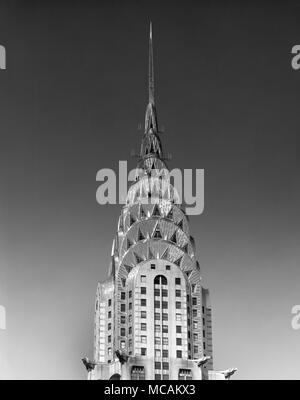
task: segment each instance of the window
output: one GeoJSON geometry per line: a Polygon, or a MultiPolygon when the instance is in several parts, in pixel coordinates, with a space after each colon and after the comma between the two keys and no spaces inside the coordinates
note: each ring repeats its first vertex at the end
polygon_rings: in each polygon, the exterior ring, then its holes
{"type": "Polygon", "coordinates": [[[178,380],[192,380],[192,373],[190,369],[180,369],[178,375],[178,380]]]}
{"type": "Polygon", "coordinates": [[[169,380],[169,374],[163,374],[163,380],[169,380]]]}
{"type": "Polygon", "coordinates": [[[132,327],[130,326],[128,330],[128,333],[131,334],[132,334],[132,327]]]}
{"type": "Polygon", "coordinates": [[[203,305],[202,307],[202,313],[204,314],[205,313],[205,309],[203,305]]]}
{"type": "Polygon", "coordinates": [[[155,337],[155,344],[160,345],[161,343],[161,338],[159,337],[155,337]]]}
{"type": "Polygon", "coordinates": [[[160,370],[161,368],[161,362],[157,362],[156,360],[155,364],[155,368],[156,370],[160,370]]]}
{"type": "Polygon", "coordinates": [[[126,332],[125,328],[121,328],[120,332],[121,330],[121,336],[126,336],[126,332]]]}
{"type": "Polygon", "coordinates": [[[125,342],[123,339],[120,343],[121,345],[121,349],[125,349],[125,342]]]}
{"type": "Polygon", "coordinates": [[[176,333],[181,333],[182,331],[182,327],[180,326],[176,326],[176,333]]]}
{"type": "Polygon", "coordinates": [[[177,350],[176,353],[176,357],[178,358],[182,358],[182,351],[181,350],[177,350]]]}
{"type": "Polygon", "coordinates": [[[198,346],[194,346],[194,350],[193,348],[194,353],[198,353],[198,346]]]}
{"type": "Polygon", "coordinates": [[[206,345],[204,341],[203,346],[204,351],[206,349],[206,345]]]}
{"type": "Polygon", "coordinates": [[[180,338],[176,338],[176,345],[181,346],[182,344],[182,339],[180,338]]]}
{"type": "Polygon", "coordinates": [[[160,313],[155,313],[154,316],[155,321],[156,320],[160,320],[160,313]]]}
{"type": "Polygon", "coordinates": [[[146,318],[147,317],[146,313],[147,315],[146,311],[141,311],[141,318],[146,318]]]}
{"type": "Polygon", "coordinates": [[[168,295],[168,290],[166,289],[162,289],[162,297],[167,297],[168,295]]]}
{"type": "Polygon", "coordinates": [[[192,298],[192,303],[193,305],[197,305],[197,298],[195,297],[192,298]]]}
{"type": "Polygon", "coordinates": [[[168,307],[168,302],[164,301],[162,301],[162,309],[167,309],[168,307]]]}
{"type": "Polygon", "coordinates": [[[170,265],[166,265],[166,270],[170,270],[170,265]]]}
{"type": "Polygon", "coordinates": [[[125,300],[126,296],[126,293],[125,292],[121,292],[121,300],[125,300]]]}
{"type": "Polygon", "coordinates": [[[168,345],[168,338],[163,337],[162,340],[162,344],[164,345],[168,345]]]}
{"type": "Polygon", "coordinates": [[[147,329],[147,324],[145,323],[141,323],[141,329],[142,331],[146,331],[147,329]]]}
{"type": "Polygon", "coordinates": [[[145,348],[141,348],[141,354],[142,356],[146,356],[147,352],[147,349],[145,348]]]}
{"type": "Polygon", "coordinates": [[[163,370],[169,370],[169,363],[167,362],[163,362],[162,365],[163,370]]]}
{"type": "Polygon", "coordinates": [[[112,352],[112,349],[110,348],[108,348],[108,356],[111,356],[112,352]]]}
{"type": "Polygon", "coordinates": [[[197,317],[197,310],[195,309],[193,309],[193,317],[197,317]]]}
{"type": "Polygon", "coordinates": [[[126,308],[125,304],[121,304],[121,312],[125,312],[126,308]]]}
{"type": "Polygon", "coordinates": [[[111,328],[111,323],[108,323],[108,330],[112,329],[111,328]]]}
{"type": "Polygon", "coordinates": [[[129,298],[132,298],[132,291],[130,289],[129,294],[129,298]]]}
{"type": "Polygon", "coordinates": [[[198,335],[199,334],[195,333],[193,335],[193,340],[196,341],[198,340],[198,335]]]}
{"type": "Polygon", "coordinates": [[[161,275],[157,275],[154,280],[154,284],[158,284],[159,286],[159,284],[163,285],[167,285],[167,280],[165,276],[161,275]]]}
{"type": "Polygon", "coordinates": [[[109,311],[108,314],[108,318],[111,318],[111,311],[109,311]]]}
{"type": "Polygon", "coordinates": [[[121,318],[121,324],[125,324],[126,322],[126,317],[122,315],[121,318]]]}
{"type": "Polygon", "coordinates": [[[133,366],[131,370],[131,380],[145,380],[145,371],[144,367],[140,366],[133,366]]]}
{"type": "Polygon", "coordinates": [[[160,289],[156,289],[158,288],[154,289],[154,296],[160,296],[160,289]]]}
{"type": "Polygon", "coordinates": [[[111,299],[109,299],[108,301],[108,305],[110,308],[111,304],[111,299]]]}
{"type": "Polygon", "coordinates": [[[178,313],[176,313],[176,321],[181,321],[182,319],[182,315],[178,313]]]}
{"type": "Polygon", "coordinates": [[[132,345],[132,339],[129,339],[128,344],[130,348],[132,345]]]}
{"type": "Polygon", "coordinates": [[[205,337],[205,330],[203,330],[203,337],[205,337]]]}
{"type": "Polygon", "coordinates": [[[141,287],[141,294],[146,294],[146,287],[141,287]]]}
{"type": "Polygon", "coordinates": [[[176,305],[176,309],[181,309],[181,302],[178,302],[177,300],[176,305]]]}
{"type": "Polygon", "coordinates": [[[181,279],[179,278],[175,278],[175,283],[176,285],[180,285],[181,283],[181,279]]]}
{"type": "Polygon", "coordinates": [[[147,343],[147,336],[143,335],[141,337],[141,343],[147,343]]]}
{"type": "Polygon", "coordinates": [[[129,306],[129,310],[132,310],[132,303],[130,301],[129,306]]]}
{"type": "Polygon", "coordinates": [[[160,332],[160,325],[155,325],[155,332],[160,332]]]}
{"type": "Polygon", "coordinates": [[[176,289],[175,293],[176,297],[181,297],[181,290],[176,289]]]}
{"type": "Polygon", "coordinates": [[[160,308],[160,301],[155,300],[154,303],[154,308],[160,308]]]}
{"type": "Polygon", "coordinates": [[[168,326],[167,325],[163,325],[162,328],[162,332],[164,333],[168,333],[168,326]]]}
{"type": "Polygon", "coordinates": [[[111,343],[111,335],[109,335],[108,338],[108,343],[111,343]]]}
{"type": "Polygon", "coordinates": [[[168,358],[168,350],[163,350],[162,353],[163,358],[168,358]]]}
{"type": "Polygon", "coordinates": [[[156,358],[160,358],[161,356],[161,350],[157,349],[155,351],[155,356],[156,358]]]}
{"type": "Polygon", "coordinates": [[[190,296],[188,294],[186,297],[188,304],[190,300],[190,296]]]}
{"type": "Polygon", "coordinates": [[[125,287],[126,285],[126,279],[121,278],[123,279],[121,279],[122,287],[125,287]]]}
{"type": "Polygon", "coordinates": [[[161,380],[161,375],[159,374],[155,374],[155,380],[161,380]]]}
{"type": "Polygon", "coordinates": [[[141,275],[141,283],[146,283],[146,276],[145,275],[141,275]]]}
{"type": "Polygon", "coordinates": [[[162,320],[164,321],[168,321],[168,314],[167,313],[163,313],[162,316],[162,320]]]}
{"type": "Polygon", "coordinates": [[[132,315],[130,314],[128,318],[129,323],[133,322],[132,321],[132,315]]]}
{"type": "Polygon", "coordinates": [[[141,306],[146,306],[147,304],[146,299],[141,299],[141,306]]]}
{"type": "Polygon", "coordinates": [[[155,264],[151,264],[151,269],[155,269],[155,264]]]}
{"type": "Polygon", "coordinates": [[[198,322],[194,321],[193,322],[193,328],[196,329],[198,328],[198,322]]]}

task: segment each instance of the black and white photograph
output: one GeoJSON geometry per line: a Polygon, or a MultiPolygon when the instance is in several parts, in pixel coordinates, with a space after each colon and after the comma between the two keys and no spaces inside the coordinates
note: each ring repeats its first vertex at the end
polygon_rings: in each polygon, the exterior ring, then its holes
{"type": "Polygon", "coordinates": [[[0,381],[85,381],[86,388],[97,379],[102,396],[115,394],[136,397],[145,395],[186,394],[199,396],[202,381],[275,381],[300,380],[300,1],[147,0],[45,1],[0,0],[0,381]],[[124,383],[114,381],[138,381],[150,383],[124,383]]]}

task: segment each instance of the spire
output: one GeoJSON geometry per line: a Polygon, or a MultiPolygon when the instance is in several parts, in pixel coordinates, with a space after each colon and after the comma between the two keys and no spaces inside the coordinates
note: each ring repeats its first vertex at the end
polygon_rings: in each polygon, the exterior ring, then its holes
{"type": "Polygon", "coordinates": [[[149,61],[148,82],[149,96],[147,110],[146,108],[145,125],[145,133],[149,133],[151,128],[154,133],[158,133],[157,120],[156,111],[155,107],[154,90],[154,73],[153,50],[153,43],[152,26],[152,22],[150,22],[149,41],[149,61]]]}
{"type": "Polygon", "coordinates": [[[145,128],[141,146],[139,165],[139,167],[149,172],[152,168],[157,169],[165,168],[165,165],[163,161],[163,156],[161,142],[159,136],[154,92],[154,69],[153,46],[153,37],[152,24],[150,21],[149,40],[149,49],[148,84],[148,103],[145,115],[145,128]]]}
{"type": "Polygon", "coordinates": [[[153,104],[155,103],[154,98],[154,75],[153,56],[153,51],[152,32],[152,22],[150,22],[149,44],[149,89],[149,103],[153,104]]]}

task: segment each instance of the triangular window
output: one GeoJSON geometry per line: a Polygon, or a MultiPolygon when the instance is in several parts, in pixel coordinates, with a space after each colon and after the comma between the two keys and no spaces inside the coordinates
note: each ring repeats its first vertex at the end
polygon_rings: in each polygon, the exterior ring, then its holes
{"type": "Polygon", "coordinates": [[[126,265],[124,265],[125,269],[126,269],[127,273],[131,273],[129,272],[131,271],[133,267],[126,265]]]}
{"type": "Polygon", "coordinates": [[[154,206],[152,215],[155,216],[160,216],[160,212],[159,208],[157,204],[154,205],[156,206],[154,206]]]}
{"type": "Polygon", "coordinates": [[[178,227],[182,230],[183,230],[183,219],[178,223],[178,227]]]}
{"type": "Polygon", "coordinates": [[[127,237],[127,251],[133,244],[133,242],[129,239],[127,237]]]}
{"type": "Polygon", "coordinates": [[[183,257],[181,255],[181,257],[177,259],[174,263],[178,266],[180,267],[181,263],[183,257]]]}
{"type": "Polygon", "coordinates": [[[168,211],[167,218],[169,219],[173,219],[173,209],[172,206],[169,212],[168,211]]]}
{"type": "Polygon", "coordinates": [[[136,223],[134,222],[136,221],[134,217],[130,214],[130,226],[134,224],[132,223],[136,223]]]}
{"type": "Polygon", "coordinates": [[[144,261],[140,256],[135,253],[134,254],[134,255],[136,259],[137,264],[142,263],[140,262],[144,261]]]}
{"type": "Polygon", "coordinates": [[[176,232],[175,230],[172,236],[171,235],[170,241],[171,241],[176,244],[177,244],[177,241],[176,232]]]}
{"type": "Polygon", "coordinates": [[[142,218],[146,218],[146,215],[144,210],[142,206],[140,206],[140,217],[142,218]]]}
{"type": "Polygon", "coordinates": [[[144,240],[145,238],[140,229],[139,228],[138,235],[138,241],[144,240]]]}
{"type": "Polygon", "coordinates": [[[155,229],[154,232],[153,237],[157,239],[161,239],[162,237],[158,224],[157,224],[155,229]]]}

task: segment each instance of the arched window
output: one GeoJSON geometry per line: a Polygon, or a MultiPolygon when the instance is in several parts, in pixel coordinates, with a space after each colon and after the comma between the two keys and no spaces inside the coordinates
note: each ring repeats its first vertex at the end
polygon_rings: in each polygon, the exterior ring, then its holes
{"type": "Polygon", "coordinates": [[[131,370],[131,380],[145,380],[145,368],[142,366],[133,366],[131,370]]]}
{"type": "Polygon", "coordinates": [[[117,373],[113,374],[109,379],[110,380],[120,380],[121,379],[121,375],[117,373]]]}
{"type": "Polygon", "coordinates": [[[157,275],[154,280],[154,284],[168,285],[167,284],[167,278],[165,276],[161,275],[157,275]]]}

